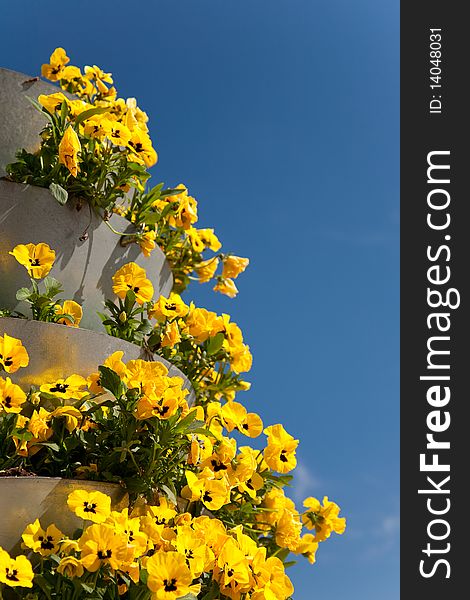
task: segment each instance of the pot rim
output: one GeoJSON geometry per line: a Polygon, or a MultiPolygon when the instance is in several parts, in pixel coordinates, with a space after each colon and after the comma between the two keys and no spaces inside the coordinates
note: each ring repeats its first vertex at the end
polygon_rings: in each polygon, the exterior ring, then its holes
{"type": "Polygon", "coordinates": [[[62,482],[69,482],[82,485],[83,483],[92,484],[104,485],[108,486],[119,487],[127,491],[127,488],[122,484],[117,482],[113,482],[98,480],[83,479],[71,478],[66,478],[53,476],[27,475],[9,475],[3,476],[0,471],[0,485],[2,481],[27,481],[42,480],[62,482]]]}

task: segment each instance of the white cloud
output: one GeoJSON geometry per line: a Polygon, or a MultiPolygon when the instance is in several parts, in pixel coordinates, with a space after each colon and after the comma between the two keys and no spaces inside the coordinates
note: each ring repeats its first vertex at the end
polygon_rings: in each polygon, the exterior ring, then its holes
{"type": "Polygon", "coordinates": [[[315,476],[313,474],[303,462],[299,461],[293,474],[294,476],[291,495],[297,504],[302,503],[304,499],[310,495],[315,495],[315,491],[320,485],[320,480],[315,476]]]}

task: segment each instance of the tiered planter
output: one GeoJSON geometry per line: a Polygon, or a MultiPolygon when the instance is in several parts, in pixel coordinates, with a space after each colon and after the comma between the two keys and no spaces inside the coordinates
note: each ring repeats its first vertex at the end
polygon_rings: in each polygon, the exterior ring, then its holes
{"type": "MultiPolygon", "coordinates": [[[[57,252],[53,275],[62,283],[64,290],[63,298],[74,300],[83,306],[84,316],[81,326],[89,329],[102,330],[101,321],[95,311],[102,311],[105,298],[113,298],[111,276],[125,263],[133,261],[145,269],[155,288],[155,296],[169,294],[172,288],[173,280],[169,265],[160,249],[156,248],[147,259],[135,243],[122,248],[119,236],[112,232],[102,220],[92,213],[87,205],[80,207],[73,199],[63,207],[53,198],[47,189],[4,181],[0,181],[0,305],[7,308],[22,310],[25,306],[16,301],[15,293],[18,288],[30,284],[26,272],[7,254],[16,244],[45,242],[57,252]],[[87,239],[81,239],[86,231],[87,239]]],[[[38,95],[56,93],[60,91],[58,87],[7,69],[0,69],[0,177],[4,176],[6,164],[15,161],[15,153],[22,148],[33,151],[39,148],[40,142],[39,134],[47,120],[31,103],[28,98],[37,99],[38,95]]],[[[132,232],[132,226],[124,219],[115,214],[109,222],[115,230],[132,232]]]]}
{"type": "MultiPolygon", "coordinates": [[[[29,314],[27,305],[16,300],[16,290],[32,285],[26,272],[8,253],[18,244],[46,242],[57,253],[52,275],[61,282],[64,291],[59,298],[74,300],[83,306],[83,314],[80,328],[10,317],[0,318],[0,337],[5,333],[22,341],[30,357],[29,365],[8,376],[25,390],[31,386],[76,374],[86,377],[97,369],[109,355],[118,350],[124,351],[123,361],[140,359],[161,361],[168,367],[170,376],[180,376],[190,393],[187,399],[190,405],[194,403],[195,395],[189,381],[180,370],[161,357],[150,355],[139,346],[105,334],[97,311],[103,311],[105,298],[113,299],[112,276],[122,266],[132,260],[144,268],[154,287],[156,297],[170,294],[173,283],[170,267],[162,251],[157,247],[147,259],[136,244],[121,245],[119,237],[85,205],[81,207],[75,199],[62,206],[53,198],[47,189],[16,183],[3,179],[0,184],[0,307],[29,314]]],[[[99,490],[111,496],[113,509],[120,510],[127,505],[127,494],[122,486],[100,482],[42,477],[9,477],[0,477],[0,546],[10,552],[19,553],[21,534],[26,526],[38,517],[45,528],[53,522],[65,533],[70,535],[83,523],[66,508],[68,494],[76,489],[99,490]]],[[[33,151],[39,148],[41,131],[47,120],[27,100],[59,91],[57,87],[6,69],[0,69],[0,177],[5,176],[5,165],[15,160],[15,153],[22,148],[33,151]]],[[[118,231],[132,231],[130,223],[114,214],[109,223],[118,231]]]]}

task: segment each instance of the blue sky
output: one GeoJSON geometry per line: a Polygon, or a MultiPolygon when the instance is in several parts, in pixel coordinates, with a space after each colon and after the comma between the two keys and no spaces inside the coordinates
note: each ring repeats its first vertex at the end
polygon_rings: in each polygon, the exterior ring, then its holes
{"type": "Polygon", "coordinates": [[[295,600],[394,600],[399,597],[398,550],[399,480],[398,426],[399,410],[398,381],[399,39],[399,1],[356,0],[202,0],[56,3],[45,1],[4,5],[0,56],[2,65],[34,76],[56,46],[64,46],[75,65],[96,64],[113,73],[121,97],[134,96],[150,117],[151,134],[161,159],[153,171],[153,182],[185,183],[199,202],[200,226],[214,226],[226,249],[251,259],[249,270],[239,278],[240,295],[234,301],[214,294],[208,287],[194,285],[185,297],[218,312],[229,312],[242,328],[254,354],[253,387],[241,400],[262,415],[266,425],[280,422],[301,441],[293,498],[327,495],[339,503],[348,519],[347,533],[322,544],[313,568],[304,560],[290,571],[296,588],[295,600]]]}

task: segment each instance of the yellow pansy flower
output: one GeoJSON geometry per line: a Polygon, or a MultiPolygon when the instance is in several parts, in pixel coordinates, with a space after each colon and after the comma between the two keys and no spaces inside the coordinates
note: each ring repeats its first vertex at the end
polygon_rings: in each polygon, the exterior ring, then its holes
{"type": "Polygon", "coordinates": [[[112,74],[110,73],[106,73],[100,68],[93,64],[93,67],[87,66],[84,67],[86,77],[91,81],[95,83],[100,93],[105,94],[108,92],[108,88],[103,83],[113,83],[112,74]]]}
{"type": "Polygon", "coordinates": [[[234,298],[238,294],[238,290],[235,284],[232,279],[219,279],[217,283],[214,287],[213,290],[221,293],[231,298],[234,298]]]}
{"type": "Polygon", "coordinates": [[[26,587],[31,588],[33,585],[33,581],[34,575],[31,563],[25,556],[21,555],[16,558],[12,558],[4,549],[0,547],[0,584],[5,584],[11,587],[26,587]]]}
{"type": "Polygon", "coordinates": [[[203,241],[200,237],[197,228],[189,227],[186,231],[186,236],[190,243],[192,248],[196,252],[201,253],[205,250],[205,245],[203,241]]]}
{"type": "Polygon", "coordinates": [[[259,436],[263,430],[263,423],[261,418],[258,414],[254,413],[247,413],[246,418],[238,428],[239,431],[245,435],[251,438],[255,438],[259,436]]]}
{"type": "Polygon", "coordinates": [[[124,147],[128,145],[131,138],[131,133],[127,127],[121,123],[114,121],[106,120],[108,121],[104,121],[103,126],[105,128],[106,136],[114,145],[124,147]]]}
{"type": "Polygon", "coordinates": [[[245,270],[249,263],[249,259],[231,255],[224,259],[223,264],[223,268],[222,277],[226,279],[235,279],[241,273],[245,270]]]}
{"type": "Polygon", "coordinates": [[[284,565],[281,560],[274,556],[267,559],[259,579],[259,588],[251,596],[251,600],[285,600],[294,595],[294,588],[289,578],[285,573],[284,565]]]}
{"type": "Polygon", "coordinates": [[[124,299],[128,291],[131,290],[136,294],[136,302],[141,305],[151,300],[153,296],[154,290],[152,283],[147,279],[145,270],[132,261],[119,269],[112,278],[113,282],[113,291],[119,298],[124,299]]]}
{"type": "Polygon", "coordinates": [[[48,556],[51,554],[57,554],[59,550],[61,540],[63,539],[64,535],[54,524],[49,525],[45,531],[41,526],[38,518],[35,522],[27,526],[22,535],[23,542],[26,546],[42,556],[48,556]]]}
{"type": "Polygon", "coordinates": [[[170,387],[161,394],[156,393],[153,391],[144,394],[139,400],[137,404],[137,419],[147,419],[156,416],[160,419],[167,419],[174,415],[178,409],[179,405],[179,397],[170,387]]]}
{"type": "Polygon", "coordinates": [[[136,126],[143,132],[148,132],[147,121],[148,123],[148,115],[137,106],[137,102],[135,98],[127,98],[126,103],[126,124],[132,132],[136,126]]]}
{"type": "Polygon", "coordinates": [[[177,321],[172,322],[167,324],[163,333],[161,340],[161,347],[168,347],[172,348],[181,341],[181,337],[177,321]]]}
{"type": "Polygon", "coordinates": [[[284,508],[276,524],[275,540],[277,545],[284,548],[287,548],[292,551],[295,551],[300,542],[300,537],[302,529],[302,524],[300,520],[300,516],[297,510],[289,510],[288,508],[284,508]]]}
{"type": "Polygon", "coordinates": [[[73,177],[76,177],[79,171],[78,160],[78,154],[81,150],[81,146],[79,138],[76,132],[70,124],[66,129],[59,146],[59,163],[65,165],[73,177]]]}
{"type": "Polygon", "coordinates": [[[54,311],[56,315],[69,315],[73,318],[73,322],[67,317],[62,318],[57,320],[57,323],[62,324],[73,327],[78,327],[82,318],[83,314],[82,308],[79,304],[72,300],[65,300],[62,306],[58,304],[54,306],[54,311]]]}
{"type": "Polygon", "coordinates": [[[301,554],[307,558],[311,564],[314,564],[316,560],[316,552],[318,548],[319,543],[315,541],[315,535],[308,533],[303,535],[300,539],[298,544],[294,551],[295,554],[301,554]]]}
{"type": "Polygon", "coordinates": [[[86,529],[79,541],[81,553],[81,563],[89,572],[96,572],[102,565],[108,565],[113,569],[119,569],[123,563],[131,562],[132,558],[132,549],[128,547],[126,537],[122,535],[117,534],[112,526],[101,523],[96,523],[86,529]]]}
{"type": "Polygon", "coordinates": [[[59,564],[57,567],[57,572],[67,577],[72,578],[80,578],[84,573],[84,568],[81,562],[76,558],[72,556],[66,556],[61,559],[59,564]]]}
{"type": "Polygon", "coordinates": [[[198,343],[202,343],[219,332],[224,331],[224,323],[222,318],[217,316],[216,312],[209,311],[203,308],[196,308],[193,303],[191,303],[188,314],[185,320],[186,324],[184,331],[195,338],[198,343]]]}
{"type": "Polygon", "coordinates": [[[240,349],[236,351],[231,354],[230,363],[231,370],[236,373],[240,373],[247,372],[251,370],[253,358],[248,345],[243,344],[240,349]]]}
{"type": "Polygon", "coordinates": [[[59,47],[54,50],[50,57],[50,60],[48,64],[43,64],[41,68],[41,75],[51,81],[56,81],[61,78],[61,74],[65,66],[70,60],[63,48],[59,47]]]}
{"type": "Polygon", "coordinates": [[[69,494],[67,502],[69,508],[73,512],[80,518],[91,521],[95,523],[103,523],[109,517],[111,510],[111,500],[109,496],[98,491],[76,490],[69,494]]]}
{"type": "Polygon", "coordinates": [[[69,65],[64,68],[60,73],[61,87],[64,87],[64,83],[79,82],[83,77],[81,72],[79,68],[75,66],[71,66],[69,65]]]}
{"type": "Polygon", "coordinates": [[[129,158],[131,160],[145,165],[149,168],[155,165],[158,159],[158,156],[152,145],[151,139],[146,132],[136,128],[131,133],[130,139],[127,144],[131,151],[129,158]]]}
{"type": "Polygon", "coordinates": [[[161,295],[159,298],[148,311],[149,318],[155,318],[159,321],[162,322],[168,319],[185,316],[188,312],[189,308],[177,293],[171,292],[169,299],[161,295]]]}
{"type": "Polygon", "coordinates": [[[191,501],[199,500],[210,510],[218,510],[229,501],[229,494],[230,490],[227,484],[227,482],[221,479],[208,479],[204,477],[199,478],[196,474],[190,471],[185,472],[186,477],[191,496],[191,501]]]}
{"type": "Polygon", "coordinates": [[[28,366],[29,362],[29,356],[26,349],[20,340],[10,336],[6,333],[2,336],[0,336],[0,367],[8,373],[15,373],[19,368],[28,366]]]}
{"type": "Polygon", "coordinates": [[[53,114],[57,111],[61,109],[62,104],[64,101],[69,104],[68,98],[61,92],[45,95],[41,94],[38,98],[38,102],[50,113],[53,114]]]}
{"type": "Polygon", "coordinates": [[[213,277],[218,267],[219,261],[218,257],[213,257],[213,258],[203,261],[195,265],[194,269],[199,279],[200,283],[204,283],[210,281],[213,277]]]}
{"type": "Polygon", "coordinates": [[[156,245],[155,241],[156,237],[156,231],[152,230],[146,232],[140,236],[138,242],[144,256],[149,257],[152,251],[155,249],[156,245]]]}
{"type": "Polygon", "coordinates": [[[95,115],[84,121],[84,134],[93,138],[101,140],[105,137],[110,125],[109,124],[109,120],[105,113],[100,115],[95,115]]]}
{"type": "Polygon", "coordinates": [[[177,534],[173,544],[178,553],[185,556],[187,564],[194,579],[200,576],[204,570],[205,564],[206,562],[207,550],[205,542],[199,532],[195,532],[190,526],[187,525],[177,526],[177,534]]]}
{"type": "MultiPolygon", "coordinates": [[[[145,361],[141,359],[136,359],[134,360],[130,360],[126,365],[126,369],[122,377],[123,380],[129,388],[138,388],[143,389],[145,385],[151,382],[156,386],[161,379],[168,374],[168,369],[162,362],[152,361],[145,361]]],[[[162,380],[162,390],[166,389],[166,383],[162,380]]]]}
{"type": "Polygon", "coordinates": [[[73,374],[65,379],[58,379],[54,382],[42,384],[40,387],[40,391],[55,395],[60,398],[65,399],[71,399],[69,398],[80,399],[88,394],[86,390],[87,382],[85,378],[77,374],[73,374]]]}
{"type": "Polygon", "coordinates": [[[61,418],[61,417],[65,418],[65,423],[66,429],[70,432],[74,431],[79,425],[82,420],[83,416],[79,409],[72,406],[65,406],[56,408],[51,414],[50,412],[50,417],[61,418]]]}
{"type": "MultiPolygon", "coordinates": [[[[41,406],[39,410],[35,410],[32,414],[27,425],[27,430],[34,435],[32,442],[43,442],[50,438],[53,434],[53,430],[49,427],[50,413],[41,406]]],[[[38,449],[34,450],[38,452],[38,449]]]]}
{"type": "Polygon", "coordinates": [[[219,582],[222,587],[230,588],[234,583],[238,586],[247,586],[250,581],[250,571],[248,561],[244,553],[240,548],[238,543],[232,537],[228,537],[224,543],[217,558],[216,563],[217,567],[214,571],[214,576],[219,582]]]}
{"type": "Polygon", "coordinates": [[[286,432],[282,425],[278,424],[266,428],[264,432],[268,437],[267,441],[268,445],[264,452],[264,458],[268,466],[272,469],[281,473],[286,473],[292,470],[296,467],[297,461],[295,456],[295,452],[299,442],[286,432]]]}
{"type": "Polygon", "coordinates": [[[212,441],[209,437],[202,434],[192,434],[188,436],[191,441],[191,445],[190,450],[188,457],[188,463],[196,466],[211,456],[213,451],[213,445],[212,441]]]}
{"type": "Polygon", "coordinates": [[[216,252],[220,249],[222,245],[218,238],[214,233],[214,229],[210,228],[206,228],[200,229],[198,231],[199,236],[203,242],[206,247],[215,252],[216,252]]]}
{"type": "Polygon", "coordinates": [[[0,415],[2,411],[8,413],[20,413],[22,405],[26,400],[26,394],[19,386],[13,383],[8,376],[6,380],[0,377],[0,415]]]}
{"type": "Polygon", "coordinates": [[[29,275],[35,279],[41,279],[47,276],[53,265],[55,258],[55,251],[51,249],[47,243],[42,242],[37,244],[19,244],[8,253],[13,256],[14,256],[17,261],[27,269],[29,275]]]}
{"type": "Polygon", "coordinates": [[[116,533],[122,535],[127,538],[127,542],[132,548],[133,558],[144,555],[147,549],[148,538],[146,534],[140,530],[140,521],[139,517],[130,517],[126,508],[121,511],[112,511],[105,524],[111,525],[114,529],[116,533]]]}
{"type": "Polygon", "coordinates": [[[336,503],[329,501],[327,496],[324,496],[322,505],[319,500],[313,497],[309,497],[304,501],[304,505],[307,509],[302,515],[302,523],[310,530],[315,529],[314,541],[318,542],[326,540],[333,532],[340,534],[344,533],[346,526],[346,519],[338,516],[340,511],[340,507],[336,503]]]}
{"type": "Polygon", "coordinates": [[[192,593],[197,595],[200,589],[200,585],[192,585],[193,576],[187,565],[185,556],[177,552],[165,552],[159,551],[149,558],[146,564],[148,575],[148,580],[147,584],[149,588],[153,593],[156,600],[175,600],[192,593]]]}
{"type": "MultiPolygon", "coordinates": [[[[197,201],[192,197],[188,195],[186,186],[180,184],[174,189],[181,190],[181,193],[172,196],[167,200],[171,202],[172,208],[167,218],[170,226],[177,228],[189,229],[193,223],[197,222],[198,218],[197,211],[197,201]]],[[[154,205],[161,210],[167,205],[167,201],[156,200],[154,205]]]]}

